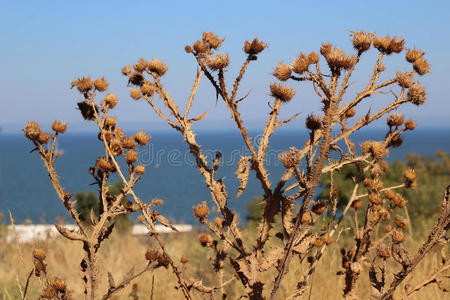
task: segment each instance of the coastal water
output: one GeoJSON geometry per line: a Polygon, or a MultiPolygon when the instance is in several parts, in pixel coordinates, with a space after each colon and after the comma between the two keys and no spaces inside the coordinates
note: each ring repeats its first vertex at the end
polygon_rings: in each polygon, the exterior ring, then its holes
{"type": "MultiPolygon", "coordinates": [[[[135,189],[138,195],[146,201],[156,197],[164,200],[164,205],[160,208],[161,212],[177,223],[195,223],[192,213],[192,206],[205,200],[212,207],[211,197],[203,178],[195,167],[195,163],[179,133],[175,132],[153,132],[150,144],[142,150],[139,157],[140,163],[146,165],[146,173],[135,189]]],[[[9,209],[17,222],[21,223],[28,218],[34,223],[46,222],[51,223],[58,216],[67,216],[62,204],[53,190],[47,174],[37,153],[29,153],[33,146],[22,135],[0,134],[0,211],[6,214],[9,209]]],[[[221,151],[223,164],[219,169],[217,177],[223,177],[227,187],[230,206],[237,211],[244,221],[246,212],[245,207],[252,198],[261,194],[261,187],[251,172],[247,188],[240,198],[235,199],[239,183],[234,173],[240,156],[248,154],[242,142],[242,137],[236,133],[223,132],[200,132],[197,137],[211,163],[216,151],[221,151]]],[[[95,190],[95,186],[90,185],[93,181],[88,172],[89,167],[95,164],[95,159],[105,153],[95,133],[74,135],[63,135],[57,145],[65,153],[57,159],[56,166],[64,187],[73,194],[80,191],[95,190]]],[[[392,150],[388,160],[404,160],[409,151],[430,157],[438,149],[450,152],[450,129],[418,129],[412,133],[406,132],[404,144],[400,147],[392,150]]],[[[275,134],[271,142],[267,158],[267,164],[271,179],[276,182],[284,170],[277,156],[291,146],[301,148],[306,140],[307,132],[299,130],[285,130],[275,134]]],[[[387,131],[378,129],[366,129],[353,138],[356,143],[369,139],[381,139],[387,131]]],[[[254,142],[258,142],[259,132],[250,132],[254,142]]],[[[113,182],[119,178],[112,178],[113,182]]]]}

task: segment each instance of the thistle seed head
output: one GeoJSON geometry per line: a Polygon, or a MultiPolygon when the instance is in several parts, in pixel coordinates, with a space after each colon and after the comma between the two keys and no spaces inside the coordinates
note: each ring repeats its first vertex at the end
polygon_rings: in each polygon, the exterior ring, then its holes
{"type": "Polygon", "coordinates": [[[380,37],[378,36],[374,37],[373,42],[374,47],[378,49],[381,52],[388,55],[392,52],[390,48],[391,39],[390,39],[389,35],[388,35],[384,37],[380,37]]]}
{"type": "Polygon", "coordinates": [[[157,261],[160,256],[160,253],[156,250],[147,250],[145,254],[145,259],[151,262],[157,261]]]}
{"type": "Polygon", "coordinates": [[[272,83],[271,82],[270,87],[271,96],[282,101],[283,102],[288,102],[294,97],[295,93],[295,92],[290,86],[279,84],[281,83],[272,83]]]}
{"type": "Polygon", "coordinates": [[[39,124],[36,122],[28,121],[24,128],[25,136],[29,139],[33,141],[38,140],[40,135],[41,131],[39,124]]]}
{"type": "Polygon", "coordinates": [[[133,66],[134,70],[138,72],[142,72],[146,69],[148,64],[146,60],[142,58],[140,58],[137,63],[133,66]]]}
{"type": "Polygon", "coordinates": [[[141,175],[143,175],[145,172],[145,166],[143,165],[137,165],[135,169],[136,174],[141,175]]]}
{"type": "Polygon", "coordinates": [[[353,36],[352,43],[354,48],[360,53],[364,52],[370,49],[372,43],[373,35],[369,33],[369,34],[363,31],[360,31],[356,32],[352,32],[351,35],[353,36]]]}
{"type": "Polygon", "coordinates": [[[136,100],[136,101],[140,99],[142,95],[141,94],[140,90],[136,88],[132,88],[130,91],[130,97],[135,100],[136,100]]]}
{"type": "Polygon", "coordinates": [[[137,143],[144,146],[149,142],[151,137],[141,130],[140,130],[134,137],[137,143]]]}
{"type": "Polygon", "coordinates": [[[298,57],[294,60],[291,66],[293,71],[298,74],[302,74],[306,71],[307,71],[310,64],[310,62],[309,57],[302,53],[300,53],[298,57]]]}
{"type": "Polygon", "coordinates": [[[392,239],[393,243],[401,243],[404,239],[404,235],[402,231],[398,230],[394,230],[393,232],[392,230],[392,239]]]}
{"type": "Polygon", "coordinates": [[[121,70],[122,74],[126,76],[128,76],[131,72],[132,70],[131,66],[128,65],[124,66],[121,70]]]}
{"type": "Polygon", "coordinates": [[[291,75],[291,70],[290,66],[287,65],[282,62],[280,62],[276,68],[275,68],[273,73],[271,74],[274,76],[279,80],[281,81],[285,81],[289,79],[291,75]]]}
{"type": "Polygon", "coordinates": [[[279,155],[279,160],[281,161],[285,168],[289,169],[299,164],[301,160],[300,153],[300,151],[294,147],[290,147],[290,149],[289,150],[284,152],[279,155]]]}
{"type": "Polygon", "coordinates": [[[99,110],[97,106],[95,104],[95,111],[91,103],[88,100],[84,100],[77,103],[79,109],[84,119],[89,121],[95,119],[95,112],[99,113],[98,112],[99,110]]]}
{"type": "Polygon", "coordinates": [[[416,181],[417,177],[416,173],[413,169],[409,168],[403,172],[403,176],[405,180],[405,187],[407,188],[411,188],[416,186],[416,181]]]}
{"type": "Polygon", "coordinates": [[[194,50],[198,53],[209,53],[210,51],[210,45],[207,43],[205,43],[199,40],[195,42],[193,46],[194,50]]]}
{"type": "Polygon", "coordinates": [[[123,139],[122,142],[123,147],[127,149],[132,149],[136,147],[137,145],[137,144],[134,137],[127,137],[123,139]]]}
{"type": "Polygon", "coordinates": [[[425,74],[430,72],[430,68],[429,64],[425,58],[421,57],[414,61],[413,66],[414,70],[420,75],[425,75],[425,74]]]}
{"type": "Polygon", "coordinates": [[[211,236],[203,233],[199,236],[199,240],[200,244],[204,247],[208,247],[212,246],[213,240],[211,236]]]}
{"type": "Polygon", "coordinates": [[[117,125],[117,121],[115,116],[111,117],[107,117],[105,121],[105,125],[109,127],[110,128],[115,127],[117,125]]]}
{"type": "Polygon", "coordinates": [[[330,54],[332,49],[332,45],[330,43],[326,42],[321,45],[320,51],[321,55],[325,57],[325,58],[330,54]]]}
{"type": "Polygon", "coordinates": [[[222,218],[218,217],[217,216],[214,220],[214,223],[217,228],[221,229],[223,228],[223,224],[224,220],[222,218]]]}
{"type": "Polygon", "coordinates": [[[62,279],[58,278],[54,278],[54,279],[50,281],[50,285],[55,291],[60,292],[64,292],[66,290],[67,286],[66,281],[62,279]]]}
{"type": "Polygon", "coordinates": [[[109,84],[104,77],[97,78],[94,82],[95,89],[101,92],[105,91],[108,88],[109,84]]]}
{"type": "Polygon", "coordinates": [[[318,116],[313,115],[315,114],[310,114],[306,119],[306,127],[309,129],[313,131],[317,130],[321,128],[322,124],[321,118],[318,116]]]}
{"type": "Polygon", "coordinates": [[[134,73],[129,74],[129,83],[130,83],[136,86],[140,86],[145,82],[144,77],[141,73],[137,72],[132,72],[134,73]]]}
{"type": "Polygon", "coordinates": [[[150,97],[154,94],[155,90],[155,86],[152,83],[145,81],[143,85],[141,87],[141,91],[143,95],[150,96],[150,97]]]}
{"type": "Polygon", "coordinates": [[[202,36],[202,40],[204,43],[208,43],[211,48],[216,49],[220,47],[225,38],[220,38],[213,32],[203,32],[202,36]]]}
{"type": "Polygon", "coordinates": [[[412,49],[408,49],[408,50],[405,56],[406,60],[410,63],[414,63],[417,59],[421,58],[426,53],[418,49],[414,48],[412,49]]]}
{"type": "Polygon", "coordinates": [[[345,69],[347,70],[353,67],[356,62],[356,57],[347,55],[341,50],[337,47],[335,47],[326,57],[327,62],[330,68],[335,69],[345,69]]]}
{"type": "Polygon", "coordinates": [[[136,151],[132,150],[128,150],[126,154],[125,155],[126,162],[129,164],[131,164],[135,163],[138,159],[138,153],[136,151]]]}
{"type": "Polygon", "coordinates": [[[44,288],[41,294],[41,297],[44,299],[51,299],[56,296],[56,292],[54,288],[50,286],[48,286],[44,288]]]}
{"type": "Polygon", "coordinates": [[[209,211],[208,206],[207,206],[205,201],[193,207],[194,215],[195,217],[201,221],[202,221],[208,217],[209,211]]]}
{"type": "Polygon", "coordinates": [[[113,108],[118,104],[118,97],[115,95],[111,93],[108,93],[102,102],[104,102],[105,105],[103,106],[107,106],[112,109],[113,108]]]}
{"type": "Polygon", "coordinates": [[[398,71],[396,74],[396,80],[399,85],[404,88],[410,88],[413,83],[413,79],[412,75],[408,74],[398,71]]]}
{"type": "Polygon", "coordinates": [[[407,96],[408,101],[416,105],[421,105],[425,103],[426,99],[426,91],[424,87],[423,87],[418,83],[411,86],[408,91],[407,96]]]}
{"type": "Polygon", "coordinates": [[[227,67],[229,63],[229,58],[228,54],[218,54],[214,57],[208,57],[208,58],[206,62],[207,65],[211,70],[216,71],[225,69],[227,67]]]}
{"type": "Polygon", "coordinates": [[[366,141],[361,144],[361,152],[365,155],[370,153],[376,160],[378,160],[388,156],[389,153],[387,148],[385,147],[383,142],[367,141],[366,141]]]}
{"type": "Polygon", "coordinates": [[[58,133],[60,133],[62,134],[66,132],[67,128],[67,123],[62,121],[56,120],[55,120],[52,125],[52,130],[58,133]]]}
{"type": "Polygon", "coordinates": [[[34,248],[32,254],[34,258],[42,262],[43,261],[45,260],[47,253],[45,249],[41,248],[34,248]]]}
{"type": "Polygon", "coordinates": [[[80,93],[84,93],[90,90],[94,87],[94,83],[90,77],[81,77],[83,78],[75,79],[77,80],[71,82],[72,87],[75,85],[80,93]]]}
{"type": "Polygon", "coordinates": [[[50,139],[50,135],[48,133],[42,132],[41,132],[38,139],[39,143],[43,144],[47,144],[48,143],[50,139]]]}
{"type": "Polygon", "coordinates": [[[380,246],[376,248],[376,253],[378,257],[382,258],[386,258],[390,257],[391,252],[389,247],[385,245],[380,245],[380,246]]]}
{"type": "Polygon", "coordinates": [[[375,205],[381,205],[383,202],[382,198],[377,194],[369,194],[368,198],[371,203],[375,205]]]}
{"type": "Polygon", "coordinates": [[[150,72],[156,73],[156,75],[160,77],[164,75],[167,72],[168,68],[166,64],[162,61],[154,58],[150,60],[147,67],[150,72]]]}
{"type": "Polygon", "coordinates": [[[250,55],[254,55],[258,54],[268,47],[269,46],[265,43],[261,41],[260,41],[256,38],[254,38],[251,42],[249,41],[245,41],[243,49],[245,53],[249,54],[250,55]]]}
{"type": "Polygon", "coordinates": [[[413,130],[417,127],[417,123],[415,122],[413,121],[415,120],[409,119],[405,122],[405,128],[408,130],[413,130]]]}
{"type": "Polygon", "coordinates": [[[404,48],[404,39],[397,37],[394,36],[390,41],[389,48],[390,51],[394,53],[400,53],[404,48]]]}
{"type": "Polygon", "coordinates": [[[123,153],[122,144],[120,140],[121,139],[115,138],[113,139],[112,139],[109,146],[112,154],[114,156],[118,156],[122,154],[123,153]]]}
{"type": "Polygon", "coordinates": [[[319,55],[315,52],[310,52],[308,55],[309,64],[314,64],[318,63],[319,59],[319,55]]]}
{"type": "Polygon", "coordinates": [[[391,127],[397,126],[401,126],[402,125],[404,121],[404,117],[402,114],[398,113],[395,113],[387,117],[387,125],[391,127]]]}
{"type": "Polygon", "coordinates": [[[406,219],[405,219],[399,215],[396,215],[395,220],[394,222],[396,226],[397,226],[403,230],[406,229],[407,225],[407,223],[406,219]]]}
{"type": "Polygon", "coordinates": [[[99,157],[98,159],[97,157],[96,165],[97,169],[98,169],[104,172],[113,172],[116,170],[114,164],[106,158],[104,157],[99,157]]]}

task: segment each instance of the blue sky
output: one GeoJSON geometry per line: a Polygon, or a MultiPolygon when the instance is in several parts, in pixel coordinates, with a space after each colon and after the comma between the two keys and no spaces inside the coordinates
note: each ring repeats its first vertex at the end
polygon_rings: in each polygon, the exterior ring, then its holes
{"type": "MultiPolygon", "coordinates": [[[[250,97],[241,105],[242,114],[249,127],[259,127],[268,114],[268,85],[275,79],[269,74],[279,61],[289,63],[301,52],[318,51],[322,42],[329,41],[350,52],[349,30],[373,31],[381,35],[389,34],[405,37],[407,47],[418,47],[424,50],[433,72],[419,79],[427,88],[429,101],[420,108],[409,104],[401,110],[407,118],[414,118],[423,127],[450,127],[450,100],[448,95],[450,63],[448,52],[450,48],[450,18],[450,2],[446,1],[222,1],[2,1],[0,3],[0,126],[7,132],[18,132],[27,120],[35,120],[47,125],[56,118],[69,121],[69,131],[85,131],[93,128],[92,124],[82,121],[75,107],[81,96],[70,88],[70,80],[87,75],[94,77],[105,76],[111,84],[110,91],[119,95],[120,100],[117,110],[113,112],[124,127],[167,128],[146,104],[133,102],[128,96],[127,80],[120,73],[121,66],[134,63],[140,57],[148,59],[155,57],[163,59],[169,65],[169,71],[162,81],[181,107],[186,103],[196,70],[193,58],[184,52],[184,46],[200,38],[202,31],[212,31],[227,38],[221,50],[230,54],[231,65],[227,73],[230,86],[245,56],[241,49],[244,41],[256,36],[269,44],[269,48],[260,55],[258,60],[252,63],[242,84],[242,96],[252,89],[250,97]]],[[[215,104],[215,94],[207,81],[203,81],[192,114],[210,110],[209,115],[197,128],[228,128],[233,125],[223,103],[215,104]]],[[[298,94],[283,110],[282,117],[286,118],[297,112],[302,112],[302,116],[292,124],[292,128],[303,127],[305,115],[320,109],[320,101],[312,95],[310,84],[292,83],[298,94]]],[[[366,82],[377,54],[377,50],[365,55],[353,81],[348,100],[366,82]]],[[[408,70],[411,66],[404,61],[404,53],[386,58],[386,77],[398,70],[408,70]]],[[[363,104],[361,113],[365,113],[369,107],[374,110],[390,99],[386,96],[374,98],[370,104],[363,104]]]]}

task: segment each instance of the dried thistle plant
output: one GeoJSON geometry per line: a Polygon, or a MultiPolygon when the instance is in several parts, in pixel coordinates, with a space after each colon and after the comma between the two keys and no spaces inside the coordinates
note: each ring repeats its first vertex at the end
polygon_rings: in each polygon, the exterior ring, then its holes
{"type": "MultiPolygon", "coordinates": [[[[56,225],[61,234],[69,239],[81,241],[86,254],[81,264],[86,298],[95,299],[98,277],[98,249],[114,228],[113,221],[116,216],[137,211],[141,214],[138,220],[144,223],[160,246],[159,250],[149,250],[145,255],[148,264],[138,273],[131,271],[119,284],[115,283],[112,273],[108,273],[109,289],[102,298],[106,300],[141,274],[159,267],[170,267],[176,277],[180,293],[187,299],[193,299],[192,290],[221,298],[227,297],[226,285],[234,280],[239,281],[249,299],[277,299],[282,281],[289,272],[297,272],[297,284],[291,288],[292,298],[301,298],[311,285],[311,277],[330,244],[338,242],[344,219],[354,215],[354,246],[341,249],[342,270],[337,273],[345,277],[344,298],[359,299],[357,283],[366,272],[372,286],[371,299],[392,299],[395,290],[425,256],[439,243],[447,243],[445,235],[450,225],[449,187],[445,193],[441,213],[423,246],[416,253],[406,249],[404,243],[405,230],[409,225],[406,200],[393,190],[414,187],[416,178],[415,170],[405,170],[405,183],[384,187],[382,177],[388,166],[384,160],[390,149],[401,145],[406,131],[414,130],[416,123],[412,120],[404,121],[404,116],[396,111],[402,104],[411,103],[421,106],[426,100],[426,90],[413,76],[429,73],[429,65],[420,49],[407,49],[405,58],[412,65],[410,70],[394,72],[395,77],[380,82],[380,76],[388,68],[382,63],[385,56],[398,54],[405,50],[405,41],[398,37],[382,37],[360,31],[351,33],[355,53],[348,54],[329,43],[322,44],[318,52],[302,53],[289,65],[281,62],[272,73],[280,81],[269,85],[269,94],[273,98],[261,139],[257,145],[253,143],[239,111],[240,101],[247,101],[247,95],[238,98],[240,84],[249,66],[269,46],[256,38],[243,44],[243,50],[247,56],[231,87],[227,86],[225,71],[231,62],[229,55],[218,53],[224,40],[212,32],[204,32],[201,39],[185,47],[187,53],[193,55],[198,67],[192,89],[183,112],[162,84],[162,78],[169,70],[163,61],[140,59],[135,65],[122,67],[122,74],[128,77],[131,99],[146,101],[159,117],[182,135],[210,192],[220,216],[210,222],[208,206],[204,202],[194,207],[194,215],[211,233],[199,235],[199,243],[211,251],[210,261],[218,277],[217,286],[205,286],[200,279],[188,278],[183,270],[188,261],[186,256],[179,258],[183,267],[179,267],[168,253],[162,239],[155,230],[156,221],[171,228],[169,221],[154,209],[161,201],[144,202],[132,190],[145,172],[145,167],[137,164],[139,147],[149,142],[149,136],[141,131],[131,137],[125,136],[109,113],[117,104],[117,96],[108,93],[100,103],[95,98],[109,87],[104,77],[94,80],[88,77],[75,80],[71,83],[85,98],[77,104],[84,119],[92,121],[99,127],[99,139],[104,143],[105,155],[98,158],[90,173],[98,187],[101,204],[99,217],[92,216],[93,227],[88,228],[80,222],[69,193],[61,186],[54,167],[55,160],[54,147],[57,137],[67,129],[55,121],[52,134],[42,132],[37,123],[29,122],[25,128],[25,134],[34,144],[48,171],[55,190],[79,228],[76,232],[56,225]],[[206,158],[192,128],[193,123],[201,121],[207,113],[193,117],[188,116],[203,75],[212,86],[218,98],[223,100],[250,154],[238,160],[236,175],[240,183],[236,199],[245,191],[250,174],[254,173],[261,186],[264,197],[264,208],[255,240],[244,240],[236,213],[229,206],[230,197],[223,180],[215,175],[221,164],[221,153],[217,153],[212,163],[206,158]],[[295,90],[286,82],[310,84],[322,104],[322,111],[309,114],[305,124],[309,134],[303,148],[292,147],[278,157],[286,170],[277,182],[270,182],[265,159],[271,137],[275,130],[295,119],[298,113],[286,120],[279,119],[280,110],[295,98],[295,90]],[[330,175],[349,163],[356,166],[352,196],[338,216],[338,192],[331,186],[329,199],[314,202],[313,198],[321,176],[330,175]],[[362,56],[371,49],[379,52],[373,71],[364,88],[354,96],[348,95],[349,81],[362,56]],[[384,140],[362,142],[360,156],[352,139],[353,133],[386,115],[388,129],[384,140]],[[393,100],[375,113],[368,112],[358,119],[354,118],[360,104],[369,101],[372,94],[385,94],[388,89],[393,100]],[[114,198],[108,194],[108,178],[116,172],[125,184],[122,193],[114,198]],[[395,271],[386,267],[388,260],[402,267],[388,284],[386,274],[395,271]],[[303,268],[296,270],[288,269],[294,256],[298,258],[303,268]],[[158,96],[168,109],[169,114],[164,113],[153,99],[158,96]],[[378,239],[374,233],[383,226],[386,234],[378,239]],[[270,281],[264,280],[264,272],[272,272],[275,277],[270,281]],[[125,195],[131,195],[132,203],[120,204],[125,195]],[[127,170],[121,170],[118,159],[126,161],[127,170]],[[331,151],[338,153],[339,159],[331,159],[331,151]],[[362,185],[367,193],[357,194],[362,185]],[[323,72],[321,63],[328,67],[323,72]],[[358,215],[364,218],[360,225],[358,215]]],[[[432,274],[430,279],[415,287],[406,287],[405,294],[409,295],[433,282],[450,267],[448,260],[443,260],[442,266],[432,274]]]]}

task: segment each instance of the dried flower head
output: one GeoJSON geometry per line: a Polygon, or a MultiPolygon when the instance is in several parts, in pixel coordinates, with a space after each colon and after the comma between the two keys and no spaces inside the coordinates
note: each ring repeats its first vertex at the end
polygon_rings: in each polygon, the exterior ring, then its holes
{"type": "Polygon", "coordinates": [[[220,47],[225,38],[220,38],[213,32],[203,32],[202,37],[202,39],[204,43],[208,43],[211,48],[216,49],[220,47]]]}
{"type": "Polygon", "coordinates": [[[134,72],[129,75],[129,83],[130,83],[136,86],[140,86],[145,82],[143,74],[138,72],[134,72]]]}
{"type": "Polygon", "coordinates": [[[208,217],[209,211],[208,206],[207,206],[205,201],[193,207],[194,212],[194,216],[200,220],[201,221],[208,217]]]}
{"type": "Polygon", "coordinates": [[[96,165],[97,169],[98,169],[104,172],[114,172],[116,169],[113,163],[106,158],[104,157],[99,157],[98,159],[97,157],[96,165]]]}
{"type": "Polygon", "coordinates": [[[416,105],[421,105],[425,103],[426,99],[426,92],[424,87],[423,87],[418,83],[411,86],[408,91],[407,96],[408,101],[416,105]]]}
{"type": "Polygon", "coordinates": [[[145,259],[151,262],[157,261],[160,256],[160,253],[156,250],[147,250],[145,254],[145,259]]]}
{"type": "Polygon", "coordinates": [[[60,133],[62,134],[66,132],[67,128],[67,123],[62,121],[56,120],[55,120],[52,125],[52,130],[58,133],[60,133]]]}
{"type": "Polygon", "coordinates": [[[289,150],[284,152],[279,155],[279,159],[283,164],[285,168],[291,168],[299,164],[301,160],[300,151],[294,147],[290,147],[290,149],[289,150]]]}
{"type": "Polygon", "coordinates": [[[337,47],[335,47],[326,57],[327,62],[328,64],[331,69],[345,69],[347,70],[353,67],[356,62],[356,57],[347,55],[341,50],[337,47]]]}
{"type": "Polygon", "coordinates": [[[326,245],[330,245],[333,241],[332,237],[327,235],[327,236],[324,237],[323,240],[326,245]]]}
{"type": "Polygon", "coordinates": [[[199,237],[199,241],[200,243],[203,247],[207,247],[212,245],[213,241],[212,237],[210,235],[202,233],[199,237]]]}
{"type": "Polygon", "coordinates": [[[260,41],[256,38],[254,38],[253,41],[245,41],[243,51],[244,49],[244,52],[250,55],[258,54],[268,47],[269,46],[265,43],[261,41],[260,41]]]}
{"type": "Polygon", "coordinates": [[[135,163],[138,159],[138,154],[137,152],[133,150],[129,150],[125,155],[126,162],[129,164],[135,163]]]}
{"type": "Polygon", "coordinates": [[[390,51],[396,53],[400,53],[404,48],[404,39],[397,37],[394,36],[390,41],[389,48],[390,51]]]}
{"type": "Polygon", "coordinates": [[[135,169],[136,174],[141,175],[145,173],[145,166],[143,165],[137,165],[135,169]]]}
{"type": "Polygon", "coordinates": [[[137,63],[133,66],[134,70],[138,72],[142,72],[146,69],[148,64],[146,60],[142,58],[140,58],[137,63]]]}
{"type": "Polygon", "coordinates": [[[108,88],[109,84],[104,77],[97,78],[94,82],[95,89],[101,92],[105,91],[108,88]]]}
{"type": "Polygon", "coordinates": [[[382,160],[378,162],[378,164],[383,171],[385,171],[389,169],[389,163],[386,161],[382,160]]]}
{"type": "Polygon", "coordinates": [[[83,78],[75,79],[77,80],[71,82],[71,87],[72,87],[76,86],[78,90],[80,93],[84,93],[90,90],[94,87],[94,83],[90,77],[81,77],[83,78]]]}
{"type": "Polygon", "coordinates": [[[403,241],[404,237],[404,235],[402,231],[398,230],[394,230],[393,232],[392,230],[392,239],[393,243],[399,243],[403,241]]]}
{"type": "Polygon", "coordinates": [[[43,261],[46,257],[47,253],[45,249],[41,248],[34,248],[32,252],[33,257],[38,260],[41,261],[43,261]]]}
{"type": "Polygon", "coordinates": [[[117,120],[115,116],[111,116],[113,117],[107,117],[105,121],[105,125],[110,128],[115,127],[117,124],[117,120]]]}
{"type": "Polygon", "coordinates": [[[309,57],[302,53],[300,53],[298,57],[294,60],[291,66],[293,71],[298,74],[302,74],[306,71],[307,71],[310,64],[310,62],[309,57]]]}
{"type": "Polygon", "coordinates": [[[420,75],[425,75],[425,74],[430,72],[430,68],[429,64],[425,58],[421,57],[414,61],[413,66],[414,70],[420,75]]]}
{"type": "Polygon", "coordinates": [[[62,279],[58,278],[54,278],[54,279],[50,281],[50,285],[55,291],[60,292],[64,292],[66,290],[67,286],[66,281],[62,279]]]}
{"type": "Polygon", "coordinates": [[[228,54],[218,54],[214,57],[209,57],[206,62],[207,66],[213,71],[222,70],[228,66],[229,62],[229,58],[228,54]]]}
{"type": "Polygon", "coordinates": [[[144,145],[144,146],[149,142],[151,137],[141,130],[134,136],[134,137],[137,143],[141,144],[139,145],[144,145]]]}
{"type": "Polygon", "coordinates": [[[25,136],[29,139],[34,141],[39,139],[39,134],[40,136],[41,130],[39,124],[36,122],[28,121],[24,128],[25,136]]]}
{"type": "Polygon", "coordinates": [[[115,138],[111,140],[109,145],[111,152],[113,156],[118,156],[122,154],[123,152],[122,144],[119,138],[115,138]]]}
{"type": "Polygon", "coordinates": [[[192,53],[193,51],[192,47],[190,45],[186,45],[185,48],[184,47],[186,53],[192,53]]]}
{"type": "Polygon", "coordinates": [[[152,205],[157,206],[161,206],[165,203],[164,202],[163,200],[158,198],[154,198],[151,203],[152,205]]]}
{"type": "Polygon", "coordinates": [[[382,258],[386,258],[390,257],[391,252],[389,247],[385,245],[380,245],[380,246],[376,248],[376,252],[377,256],[382,258]]]}
{"type": "Polygon", "coordinates": [[[326,58],[331,52],[332,48],[332,45],[330,43],[326,42],[321,45],[320,51],[321,55],[322,55],[326,58]]]}
{"type": "Polygon", "coordinates": [[[315,52],[313,51],[308,54],[308,59],[310,64],[314,64],[318,63],[319,59],[319,55],[315,52]]]}
{"type": "Polygon", "coordinates": [[[38,271],[44,271],[46,267],[46,265],[41,261],[36,261],[35,264],[35,269],[38,271]]]}
{"type": "Polygon", "coordinates": [[[391,52],[390,46],[391,40],[389,36],[390,35],[388,35],[384,37],[380,37],[378,36],[374,37],[373,42],[374,47],[378,49],[379,51],[389,55],[391,52]]]}
{"type": "Polygon", "coordinates": [[[404,230],[407,226],[407,222],[405,218],[401,217],[400,215],[396,215],[394,223],[395,223],[395,225],[404,230]]]}
{"type": "Polygon", "coordinates": [[[361,150],[364,155],[368,154],[370,153],[376,160],[381,159],[387,156],[389,152],[387,148],[385,147],[383,142],[367,141],[366,141],[361,144],[361,150]]]}
{"type": "Polygon", "coordinates": [[[180,259],[180,261],[182,264],[186,264],[189,260],[187,256],[183,254],[180,259]]]}
{"type": "Polygon", "coordinates": [[[164,255],[160,255],[157,260],[158,261],[158,265],[166,268],[167,269],[170,263],[170,258],[166,255],[168,254],[162,254],[164,255]]]}
{"type": "Polygon", "coordinates": [[[418,49],[414,48],[415,49],[408,49],[407,53],[406,53],[405,57],[408,62],[413,63],[418,59],[422,57],[425,53],[422,51],[418,49]]]}
{"type": "Polygon", "coordinates": [[[56,296],[56,292],[54,288],[50,286],[48,286],[44,288],[41,294],[41,297],[44,299],[51,299],[56,296]]]}
{"type": "Polygon", "coordinates": [[[283,102],[288,102],[294,97],[295,93],[294,88],[293,90],[290,86],[279,84],[281,83],[272,83],[271,82],[270,87],[271,96],[282,101],[283,102]]]}
{"type": "Polygon", "coordinates": [[[391,225],[387,225],[384,227],[384,231],[387,233],[391,232],[393,228],[392,227],[391,225]]]}
{"type": "Polygon", "coordinates": [[[291,76],[291,67],[282,62],[280,62],[276,68],[275,68],[273,73],[271,74],[274,75],[278,80],[282,81],[285,81],[289,79],[291,76]]]}
{"type": "Polygon", "coordinates": [[[95,104],[93,108],[92,104],[87,100],[84,100],[77,103],[79,109],[82,115],[85,120],[94,120],[95,118],[95,113],[99,111],[98,107],[95,104]],[[95,110],[94,108],[95,106],[95,110]]]}
{"type": "Polygon", "coordinates": [[[222,218],[218,217],[217,216],[214,220],[214,223],[217,228],[221,229],[223,228],[223,224],[224,220],[222,218]]]}
{"type": "Polygon", "coordinates": [[[404,117],[402,114],[398,113],[395,113],[387,117],[387,125],[391,127],[397,126],[401,126],[402,125],[404,121],[404,117]]]}
{"type": "Polygon", "coordinates": [[[123,137],[122,143],[123,147],[127,149],[132,149],[136,147],[137,145],[137,143],[134,137],[125,137],[124,139],[123,137]]]}
{"type": "Polygon", "coordinates": [[[320,239],[319,237],[315,239],[313,243],[313,245],[317,248],[319,248],[323,246],[324,242],[321,238],[320,239]]]}
{"type": "Polygon", "coordinates": [[[356,32],[352,32],[351,35],[353,36],[352,43],[354,48],[360,53],[361,53],[370,49],[372,43],[373,35],[369,33],[369,34],[363,31],[360,31],[356,32]]]}
{"type": "Polygon", "coordinates": [[[383,203],[383,201],[381,197],[377,194],[372,194],[372,193],[368,195],[369,202],[375,205],[379,205],[383,203]]]}
{"type": "Polygon", "coordinates": [[[403,172],[403,176],[405,179],[405,187],[408,188],[415,187],[416,185],[416,180],[417,176],[415,171],[413,169],[409,168],[403,172]]]}
{"type": "Polygon", "coordinates": [[[193,46],[194,50],[198,53],[209,53],[210,51],[210,45],[207,43],[205,43],[199,40],[195,42],[193,46]]]}
{"type": "Polygon", "coordinates": [[[155,86],[151,83],[147,81],[145,81],[143,85],[141,87],[141,91],[143,95],[148,96],[152,96],[154,94],[155,90],[155,86]]]}
{"type": "Polygon", "coordinates": [[[314,202],[311,208],[311,209],[315,214],[320,215],[324,213],[325,209],[325,205],[323,203],[319,202],[314,202]]]}
{"type": "Polygon", "coordinates": [[[320,117],[313,114],[311,114],[306,118],[306,122],[305,123],[307,128],[313,131],[320,129],[322,125],[322,121],[320,117]]]}
{"type": "Polygon", "coordinates": [[[155,73],[158,77],[162,76],[167,72],[168,68],[166,64],[162,61],[154,58],[150,60],[147,67],[149,71],[155,73]]]}
{"type": "Polygon", "coordinates": [[[384,171],[380,166],[379,164],[375,164],[370,168],[369,172],[370,171],[371,176],[377,178],[381,176],[384,172],[384,171]]]}
{"type": "Polygon", "coordinates": [[[404,88],[409,88],[413,83],[413,78],[411,74],[405,73],[398,71],[396,74],[396,80],[399,85],[404,88]]]}
{"type": "Polygon", "coordinates": [[[415,120],[409,119],[405,122],[405,128],[408,130],[413,130],[417,127],[417,123],[415,122],[413,121],[415,120]]]}
{"type": "Polygon", "coordinates": [[[139,100],[141,97],[142,96],[140,90],[136,88],[132,88],[130,91],[130,97],[135,100],[139,100]]]}
{"type": "Polygon", "coordinates": [[[377,179],[365,178],[363,182],[365,187],[370,191],[374,192],[378,192],[383,188],[383,184],[381,181],[377,179]]]}
{"type": "Polygon", "coordinates": [[[121,70],[122,74],[126,76],[130,74],[132,70],[130,66],[128,65],[124,66],[121,70]]]}
{"type": "Polygon", "coordinates": [[[311,223],[312,221],[312,217],[310,212],[307,211],[303,213],[302,218],[302,223],[307,224],[311,223]]]}
{"type": "Polygon", "coordinates": [[[345,113],[345,115],[347,118],[351,118],[352,117],[356,114],[356,110],[355,107],[350,107],[352,108],[347,109],[345,113]]]}
{"type": "Polygon", "coordinates": [[[114,130],[114,136],[120,139],[123,139],[125,136],[124,132],[123,131],[123,130],[118,127],[117,126],[114,130]]]}
{"type": "Polygon", "coordinates": [[[104,106],[107,106],[112,109],[113,108],[118,104],[118,97],[115,95],[111,93],[108,93],[102,102],[104,103],[104,106]]]}
{"type": "Polygon", "coordinates": [[[47,133],[43,132],[42,131],[39,135],[38,139],[39,143],[43,144],[47,144],[48,143],[50,139],[50,135],[47,133]]]}

